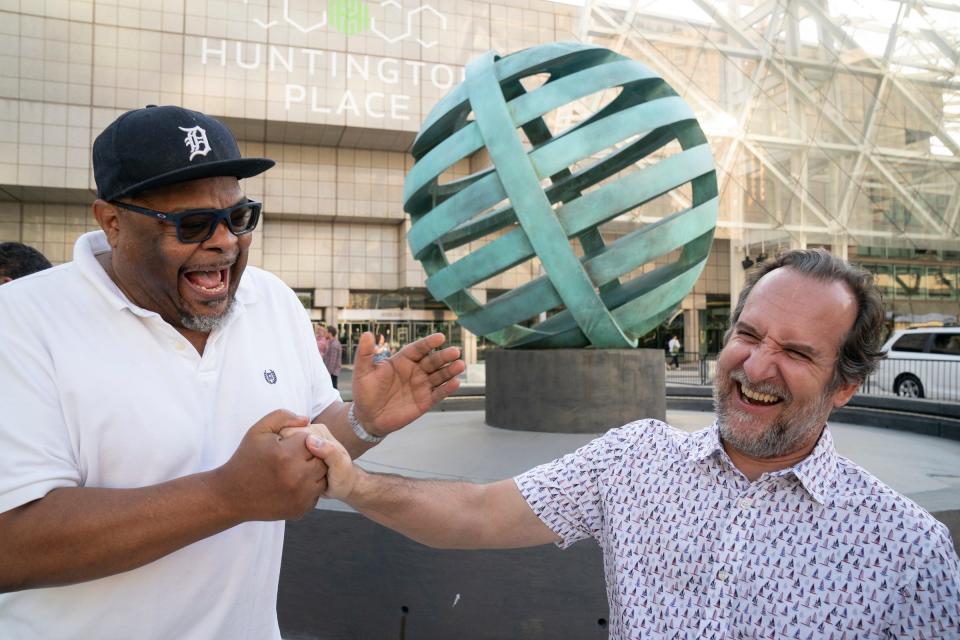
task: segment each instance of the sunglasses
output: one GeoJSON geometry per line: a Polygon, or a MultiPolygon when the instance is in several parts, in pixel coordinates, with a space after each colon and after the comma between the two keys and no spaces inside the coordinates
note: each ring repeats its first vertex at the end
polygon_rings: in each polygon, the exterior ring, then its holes
{"type": "Polygon", "coordinates": [[[257,226],[262,206],[260,202],[248,200],[224,209],[197,209],[176,213],[167,213],[116,201],[109,202],[114,206],[175,224],[178,241],[184,243],[201,243],[211,238],[222,219],[232,233],[238,236],[252,232],[257,226]]]}

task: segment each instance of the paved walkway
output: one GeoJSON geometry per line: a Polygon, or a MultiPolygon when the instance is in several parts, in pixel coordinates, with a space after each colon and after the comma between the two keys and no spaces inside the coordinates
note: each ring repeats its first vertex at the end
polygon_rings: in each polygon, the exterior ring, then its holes
{"type": "MultiPolygon", "coordinates": [[[[504,430],[485,425],[483,411],[428,413],[363,456],[359,462],[368,470],[419,477],[449,478],[483,482],[505,478],[574,450],[596,436],[588,434],[553,434],[504,430]]],[[[905,432],[839,423],[830,423],[838,451],[869,471],[896,490],[912,499],[930,511],[960,509],[960,442],[905,432]]],[[[704,412],[667,410],[667,421],[678,428],[692,432],[711,423],[714,415],[704,412]]],[[[323,499],[319,508],[346,509],[338,503],[323,499]]]]}

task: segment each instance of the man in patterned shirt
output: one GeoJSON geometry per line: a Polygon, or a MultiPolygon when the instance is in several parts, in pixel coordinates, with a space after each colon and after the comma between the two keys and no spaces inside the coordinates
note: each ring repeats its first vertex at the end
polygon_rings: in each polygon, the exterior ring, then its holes
{"type": "Polygon", "coordinates": [[[611,431],[575,452],[508,480],[483,485],[410,479],[364,473],[326,432],[306,438],[307,447],[330,466],[328,495],[344,500],[363,514],[420,542],[442,548],[503,548],[555,543],[563,547],[588,536],[597,539],[603,552],[613,638],[717,638],[960,638],[960,567],[947,530],[928,513],[837,453],[826,422],[831,410],[845,404],[881,358],[882,303],[868,275],[821,250],[787,252],[749,274],[719,358],[715,389],[716,423],[691,435],[654,420],[642,420],[611,431]]]}

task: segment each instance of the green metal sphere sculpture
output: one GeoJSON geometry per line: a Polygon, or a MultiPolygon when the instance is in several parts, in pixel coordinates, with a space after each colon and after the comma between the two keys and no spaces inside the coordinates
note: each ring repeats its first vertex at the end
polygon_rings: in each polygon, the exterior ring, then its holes
{"type": "Polygon", "coordinates": [[[404,183],[404,208],[413,221],[408,237],[413,256],[426,268],[428,290],[457,313],[461,326],[504,347],[543,348],[627,348],[668,317],[694,285],[706,262],[716,223],[718,195],[715,167],[707,141],[690,108],[661,78],[641,64],[609,50],[577,43],[541,45],[500,58],[490,51],[467,65],[465,81],[442,99],[427,117],[411,151],[416,161],[404,183]],[[605,244],[599,226],[689,183],[685,207],[605,244]],[[538,258],[543,275],[482,305],[468,290],[512,267],[538,258]],[[572,102],[611,88],[620,93],[595,113],[564,132],[551,133],[543,116],[572,102]],[[493,166],[461,179],[441,183],[441,175],[460,161],[485,148],[493,166]],[[448,252],[473,242],[472,252],[450,263],[448,252]],[[545,74],[548,81],[528,92],[522,79],[545,74]],[[676,141],[680,151],[656,154],[676,141]],[[660,260],[656,268],[641,273],[642,267],[660,260]],[[525,148],[520,129],[529,143],[525,148]]]}

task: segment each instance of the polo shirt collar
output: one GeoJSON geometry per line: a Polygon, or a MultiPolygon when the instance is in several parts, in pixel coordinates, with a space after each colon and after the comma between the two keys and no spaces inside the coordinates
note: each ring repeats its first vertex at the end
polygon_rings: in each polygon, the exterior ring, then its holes
{"type": "MultiPolygon", "coordinates": [[[[83,234],[76,241],[73,254],[73,261],[80,272],[98,291],[111,306],[117,310],[126,309],[141,317],[158,316],[155,312],[144,309],[135,304],[123,293],[98,261],[97,256],[112,251],[104,231],[99,230],[83,234]]],[[[235,298],[236,303],[246,305],[255,303],[258,295],[247,279],[241,279],[235,298]]]]}
{"type": "MultiPolygon", "coordinates": [[[[810,454],[794,466],[767,474],[773,477],[794,476],[814,500],[821,504],[826,504],[833,492],[838,468],[838,456],[829,427],[825,426],[816,446],[810,454]]],[[[711,426],[692,435],[688,460],[695,462],[703,462],[717,454],[733,468],[733,465],[723,448],[720,438],[718,425],[716,420],[711,426]]]]}

